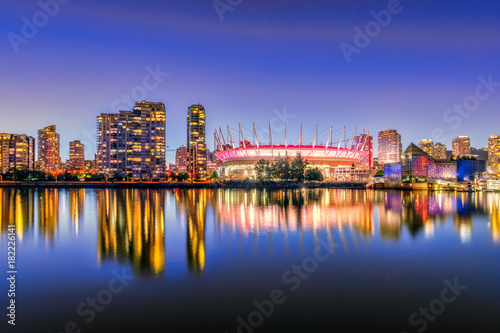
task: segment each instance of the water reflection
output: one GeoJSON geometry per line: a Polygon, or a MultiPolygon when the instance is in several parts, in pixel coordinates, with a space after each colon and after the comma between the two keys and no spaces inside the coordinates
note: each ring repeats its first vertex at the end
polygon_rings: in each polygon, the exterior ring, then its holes
{"type": "Polygon", "coordinates": [[[28,190],[4,189],[0,188],[0,225],[2,233],[7,233],[8,225],[15,225],[18,239],[22,241],[25,232],[33,229],[34,219],[34,210],[35,202],[33,190],[28,190]]]}
{"type": "Polygon", "coordinates": [[[247,234],[255,232],[265,232],[285,230],[289,231],[340,228],[344,226],[353,226],[362,234],[370,235],[374,233],[373,209],[374,192],[366,191],[331,190],[291,191],[254,191],[221,190],[215,200],[214,204],[217,208],[218,216],[217,222],[233,230],[247,234]]]}
{"type": "Polygon", "coordinates": [[[219,241],[223,232],[231,239],[242,239],[252,237],[255,244],[261,234],[269,237],[269,256],[272,255],[273,234],[284,234],[286,243],[290,233],[297,233],[302,243],[302,233],[311,232],[315,235],[321,230],[326,230],[331,242],[336,231],[343,240],[346,232],[368,239],[376,237],[389,242],[399,241],[405,234],[411,237],[434,237],[441,226],[449,223],[462,243],[470,243],[478,222],[488,221],[492,240],[500,244],[500,193],[441,193],[410,191],[371,191],[331,189],[280,191],[204,190],[179,190],[173,191],[126,189],[121,190],[47,189],[25,190],[0,188],[0,219],[1,233],[6,234],[9,223],[15,223],[19,241],[30,231],[53,245],[56,238],[60,221],[69,221],[71,233],[77,235],[82,232],[83,221],[90,226],[97,218],[97,234],[90,237],[97,237],[97,259],[99,263],[109,260],[130,264],[135,272],[142,275],[162,276],[166,269],[165,250],[165,209],[175,209],[178,215],[172,224],[179,225],[185,221],[185,257],[188,270],[196,275],[204,273],[207,263],[207,239],[219,241]],[[69,210],[60,209],[60,201],[69,202],[69,210]],[[84,210],[84,207],[94,207],[94,203],[97,210],[84,210]],[[33,224],[36,213],[37,225],[33,224]]]}
{"type": "Polygon", "coordinates": [[[201,192],[203,191],[177,191],[176,197],[178,211],[186,215],[187,220],[186,254],[188,267],[191,272],[200,273],[204,271],[206,258],[205,243],[205,230],[206,222],[207,202],[211,202],[214,195],[214,191],[201,192]]]}
{"type": "Polygon", "coordinates": [[[73,225],[75,233],[78,234],[79,230],[80,224],[83,220],[83,215],[85,190],[83,189],[69,189],[68,192],[69,199],[70,219],[73,225]]]}
{"type": "Polygon", "coordinates": [[[56,235],[58,226],[59,218],[59,189],[37,189],[38,205],[38,229],[40,234],[44,237],[46,241],[51,242],[53,241],[56,235]]]}
{"type": "Polygon", "coordinates": [[[107,260],[130,261],[135,272],[142,275],[161,275],[165,269],[164,212],[165,195],[164,191],[128,189],[126,190],[96,190],[98,229],[98,261],[107,260]]]}

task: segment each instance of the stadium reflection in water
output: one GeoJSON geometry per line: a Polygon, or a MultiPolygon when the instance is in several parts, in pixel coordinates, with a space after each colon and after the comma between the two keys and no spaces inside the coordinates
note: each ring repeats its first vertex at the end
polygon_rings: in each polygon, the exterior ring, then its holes
{"type": "MultiPolygon", "coordinates": [[[[453,223],[456,234],[464,244],[471,241],[475,216],[482,216],[488,220],[493,242],[500,243],[500,193],[461,193],[393,192],[327,189],[282,191],[240,190],[181,190],[171,191],[126,189],[122,190],[46,189],[32,190],[0,189],[1,232],[5,234],[10,220],[17,226],[18,238],[22,240],[24,234],[37,233],[46,243],[53,243],[60,228],[61,202],[68,202],[70,230],[77,236],[83,223],[85,205],[95,206],[97,218],[97,262],[102,263],[110,260],[130,264],[134,272],[143,275],[161,276],[166,268],[165,239],[165,223],[178,224],[185,220],[186,265],[189,271],[196,275],[203,272],[207,263],[206,243],[208,223],[213,223],[211,238],[218,238],[223,233],[233,235],[235,239],[243,237],[255,237],[277,233],[286,235],[311,231],[315,236],[318,231],[326,231],[330,240],[334,232],[343,235],[350,233],[368,239],[379,236],[383,241],[396,242],[406,232],[412,237],[433,238],[436,226],[453,223]],[[164,211],[175,204],[176,218],[168,220],[164,211]],[[208,212],[214,215],[207,220],[208,212]]],[[[87,214],[85,223],[91,223],[87,214]]]]}

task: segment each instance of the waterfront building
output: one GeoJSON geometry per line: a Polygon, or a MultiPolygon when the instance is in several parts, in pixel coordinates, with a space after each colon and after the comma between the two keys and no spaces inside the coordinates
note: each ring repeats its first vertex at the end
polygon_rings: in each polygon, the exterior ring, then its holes
{"type": "Polygon", "coordinates": [[[11,168],[26,168],[29,170],[34,170],[35,164],[35,139],[25,134],[20,134],[0,133],[0,173],[5,173],[11,168]]]}
{"type": "Polygon", "coordinates": [[[500,175],[500,135],[494,135],[489,138],[488,143],[488,165],[491,169],[494,174],[500,175]]]}
{"type": "Polygon", "coordinates": [[[205,129],[206,123],[206,115],[204,107],[198,103],[188,108],[187,121],[187,172],[193,177],[203,179],[207,177],[207,154],[205,129]]]}
{"type": "Polygon", "coordinates": [[[463,156],[469,156],[471,153],[470,138],[466,136],[460,136],[458,137],[453,139],[452,142],[452,155],[456,157],[463,156]]]}
{"type": "Polygon", "coordinates": [[[183,144],[181,147],[177,149],[176,154],[175,161],[175,165],[177,172],[179,172],[183,173],[187,171],[187,149],[183,144]]]}
{"type": "Polygon", "coordinates": [[[168,168],[168,172],[171,173],[176,173],[178,172],[178,168],[177,168],[176,164],[173,163],[169,163],[168,168]]]}
{"type": "Polygon", "coordinates": [[[378,163],[381,164],[399,162],[401,161],[402,147],[401,139],[401,135],[397,133],[397,130],[393,129],[381,131],[378,132],[378,163]]]}
{"type": "Polygon", "coordinates": [[[119,111],[119,113],[103,113],[97,117],[98,129],[98,144],[96,158],[97,167],[100,173],[107,174],[118,174],[124,176],[131,173],[135,179],[148,178],[161,178],[165,176],[166,163],[165,158],[165,107],[163,103],[158,103],[142,101],[135,104],[132,111],[119,111]]]}
{"type": "Polygon", "coordinates": [[[402,162],[385,164],[384,169],[384,178],[386,181],[426,183],[426,182],[440,180],[455,181],[457,178],[457,161],[437,161],[424,151],[412,143],[411,143],[402,155],[402,162]]]}
{"type": "Polygon", "coordinates": [[[60,145],[60,135],[56,131],[56,125],[52,125],[44,128],[38,131],[38,166],[40,170],[46,172],[51,173],[55,173],[60,172],[61,168],[60,145]]]}
{"type": "Polygon", "coordinates": [[[469,180],[474,181],[475,176],[478,176],[484,173],[486,170],[487,163],[483,160],[457,160],[457,177],[459,181],[469,180]]]}
{"type": "Polygon", "coordinates": [[[418,147],[424,151],[429,155],[432,157],[434,157],[434,144],[432,140],[428,139],[424,139],[419,143],[418,147]]]}
{"type": "Polygon", "coordinates": [[[447,146],[441,143],[436,143],[433,148],[433,155],[431,155],[434,159],[439,160],[446,160],[447,158],[447,146]]]}
{"type": "Polygon", "coordinates": [[[69,161],[67,162],[67,166],[69,171],[78,172],[83,172],[85,169],[85,163],[84,146],[79,140],[75,140],[75,141],[70,142],[69,147],[70,145],[70,152],[69,161]]]}

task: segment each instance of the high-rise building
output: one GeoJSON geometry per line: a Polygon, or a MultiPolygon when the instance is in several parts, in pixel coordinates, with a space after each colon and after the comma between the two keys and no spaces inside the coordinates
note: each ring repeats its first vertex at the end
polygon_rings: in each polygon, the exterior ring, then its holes
{"type": "Polygon", "coordinates": [[[434,157],[434,144],[432,140],[428,139],[424,139],[418,144],[419,148],[426,152],[430,156],[434,157]]]}
{"type": "Polygon", "coordinates": [[[156,103],[143,101],[135,104],[132,111],[119,111],[119,113],[104,113],[97,117],[98,127],[98,144],[96,158],[96,162],[99,172],[106,174],[119,174],[124,176],[130,172],[135,179],[144,177],[159,178],[164,177],[166,165],[165,156],[165,107],[163,103],[156,103]]]}
{"type": "Polygon", "coordinates": [[[34,138],[23,134],[0,133],[0,173],[5,173],[11,168],[26,168],[29,170],[34,170],[35,160],[34,146],[35,142],[34,138]]]}
{"type": "Polygon", "coordinates": [[[498,175],[500,175],[500,135],[494,135],[489,138],[488,143],[488,165],[492,170],[492,171],[498,175]]]}
{"type": "Polygon", "coordinates": [[[401,139],[401,135],[397,133],[397,130],[389,129],[390,130],[379,131],[378,136],[378,164],[392,163],[401,162],[402,146],[401,139]]]}
{"type": "Polygon", "coordinates": [[[83,172],[85,169],[85,163],[84,146],[79,140],[75,140],[75,141],[70,142],[70,154],[68,164],[68,169],[71,171],[79,172],[83,172]]]}
{"type": "Polygon", "coordinates": [[[187,171],[187,149],[183,144],[181,147],[177,149],[176,153],[175,162],[176,169],[177,171],[182,173],[187,171]]]}
{"type": "Polygon", "coordinates": [[[38,166],[41,171],[48,172],[59,172],[61,168],[60,145],[60,137],[58,133],[56,133],[56,125],[52,125],[44,128],[38,131],[38,166]]]}
{"type": "Polygon", "coordinates": [[[352,148],[355,149],[361,150],[368,153],[365,157],[361,159],[360,168],[366,170],[372,169],[373,163],[373,136],[369,136],[368,134],[363,134],[354,137],[352,148]]]}
{"type": "Polygon", "coordinates": [[[196,178],[205,178],[207,174],[207,165],[205,133],[205,124],[206,118],[204,106],[197,104],[189,107],[187,117],[187,170],[190,175],[196,178]]]}
{"type": "Polygon", "coordinates": [[[447,146],[441,143],[436,143],[434,146],[433,150],[434,154],[432,156],[434,159],[439,160],[446,160],[447,158],[447,146]]]}
{"type": "Polygon", "coordinates": [[[471,154],[470,138],[466,136],[460,136],[458,137],[453,139],[452,142],[452,155],[455,156],[467,156],[471,154]]]}

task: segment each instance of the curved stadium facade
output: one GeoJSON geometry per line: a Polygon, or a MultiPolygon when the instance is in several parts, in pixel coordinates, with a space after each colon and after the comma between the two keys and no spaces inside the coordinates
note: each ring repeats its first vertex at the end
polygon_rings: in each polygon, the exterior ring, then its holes
{"type": "MultiPolygon", "coordinates": [[[[353,134],[352,138],[347,139],[343,142],[344,131],[341,138],[336,144],[326,145],[316,145],[316,132],[314,141],[312,145],[292,144],[273,144],[271,135],[268,144],[260,145],[257,138],[254,144],[244,140],[240,141],[238,146],[235,146],[231,133],[228,128],[228,138],[224,137],[221,131],[215,133],[215,141],[217,145],[217,149],[214,154],[222,163],[221,174],[230,178],[246,178],[255,176],[254,168],[259,160],[275,161],[279,157],[288,156],[293,159],[297,154],[301,154],[304,159],[308,161],[311,166],[319,168],[327,179],[332,178],[337,168],[366,167],[367,170],[371,167],[372,147],[372,140],[368,133],[357,136],[353,134]]],[[[331,129],[330,132],[327,142],[330,142],[331,129]]]]}

